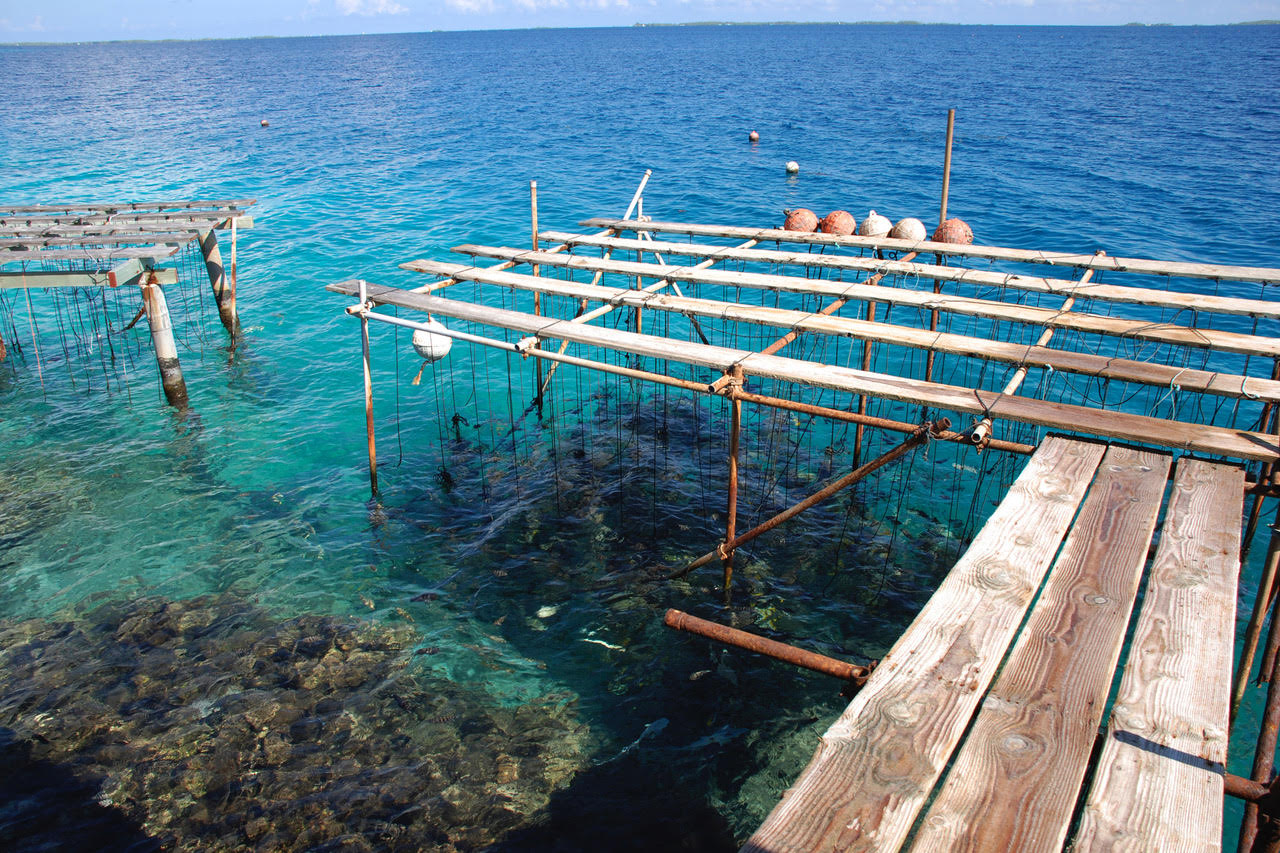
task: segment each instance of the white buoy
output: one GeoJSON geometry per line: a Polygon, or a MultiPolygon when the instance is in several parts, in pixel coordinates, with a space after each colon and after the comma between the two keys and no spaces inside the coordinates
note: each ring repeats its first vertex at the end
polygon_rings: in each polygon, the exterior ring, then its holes
{"type": "Polygon", "coordinates": [[[794,174],[798,173],[800,169],[799,164],[795,161],[788,161],[786,164],[786,172],[789,174],[794,174]]]}
{"type": "Polygon", "coordinates": [[[450,352],[452,344],[452,338],[440,333],[448,330],[443,324],[429,317],[425,324],[430,329],[416,329],[412,337],[412,345],[419,356],[429,362],[434,362],[443,358],[450,352]]]}
{"type": "Polygon", "coordinates": [[[927,231],[921,220],[914,218],[904,218],[897,223],[889,233],[889,237],[900,239],[918,241],[926,239],[927,231]]]}
{"type": "Polygon", "coordinates": [[[889,219],[871,210],[868,215],[859,226],[857,232],[859,236],[868,237],[879,237],[886,236],[892,228],[892,224],[889,219]]]}
{"type": "Polygon", "coordinates": [[[269,121],[263,118],[260,122],[260,126],[263,127],[268,127],[269,125],[269,121]]]}

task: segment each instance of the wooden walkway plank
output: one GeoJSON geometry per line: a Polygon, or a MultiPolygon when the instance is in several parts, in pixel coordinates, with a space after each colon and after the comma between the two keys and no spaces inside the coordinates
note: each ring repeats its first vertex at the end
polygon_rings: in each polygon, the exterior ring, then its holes
{"type": "Polygon", "coordinates": [[[1063,845],[1114,674],[1168,478],[1169,456],[1125,447],[1111,447],[1099,467],[1097,478],[1028,622],[978,716],[915,840],[913,851],[1059,850],[1063,845]]]}
{"type": "Polygon", "coordinates": [[[231,209],[248,207],[256,203],[256,199],[238,199],[234,200],[159,201],[75,204],[42,204],[19,206],[0,206],[0,214],[7,216],[28,213],[48,213],[69,214],[79,212],[113,213],[119,211],[131,211],[188,210],[204,208],[220,209],[231,209]]]}
{"type": "MultiPolygon", "coordinates": [[[[868,395],[952,411],[979,415],[1211,454],[1260,461],[1280,461],[1280,440],[1272,435],[1222,427],[1166,420],[1147,416],[1034,399],[893,376],[722,347],[598,327],[455,300],[369,283],[366,292],[371,303],[395,305],[550,339],[562,340],[714,369],[718,375],[740,365],[747,375],[812,385],[842,392],[868,395]]],[[[358,284],[353,280],[326,285],[326,290],[354,297],[359,292],[358,284]]]]}
{"type": "Polygon", "coordinates": [[[592,218],[578,223],[580,227],[605,228],[620,231],[681,234],[815,245],[874,249],[881,248],[904,252],[912,251],[953,256],[975,257],[1026,263],[1141,274],[1258,282],[1280,285],[1280,269],[1244,266],[1140,259],[978,245],[964,245],[895,239],[794,232],[785,230],[666,222],[592,218]]]}
{"type": "Polygon", "coordinates": [[[559,278],[423,260],[408,265],[413,270],[547,294],[589,299],[615,306],[641,307],[704,317],[774,326],[791,330],[845,336],[1015,364],[1037,366],[1143,384],[1166,386],[1176,384],[1180,389],[1232,397],[1271,400],[1280,399],[1280,382],[1258,377],[1252,377],[1027,345],[841,316],[681,296],[570,281],[559,278]]]}
{"type": "Polygon", "coordinates": [[[647,252],[688,257],[871,272],[937,281],[950,281],[978,286],[1003,287],[1041,293],[1049,293],[1092,300],[1145,305],[1176,310],[1190,309],[1213,313],[1274,318],[1280,317],[1280,302],[1179,291],[1031,276],[971,268],[866,257],[754,248],[744,249],[669,241],[654,241],[550,231],[539,233],[541,240],[572,245],[647,252]]]}
{"type": "Polygon", "coordinates": [[[1185,458],[1180,461],[1139,621],[1075,847],[1076,851],[1219,851],[1223,817],[1223,773],[1227,759],[1230,685],[1243,496],[1244,471],[1236,467],[1185,458]]]}
{"type": "MultiPolygon", "coordinates": [[[[455,247],[454,251],[475,256],[511,260],[544,266],[676,281],[831,296],[843,299],[882,302],[983,318],[1080,331],[1245,354],[1262,354],[1280,358],[1280,342],[1270,337],[1213,329],[1192,328],[1170,323],[1070,312],[1002,301],[854,283],[766,273],[741,272],[587,257],[506,247],[467,245],[455,247]]],[[[448,265],[422,260],[401,264],[401,268],[438,274],[448,265]]],[[[460,266],[461,277],[486,274],[483,268],[460,266]]]]}
{"type": "Polygon", "coordinates": [[[1103,453],[1101,445],[1053,437],[1046,438],[976,539],[836,723],[828,730],[807,769],[743,849],[755,853],[794,851],[891,851],[900,847],[993,676],[1068,528],[1103,453]]]}

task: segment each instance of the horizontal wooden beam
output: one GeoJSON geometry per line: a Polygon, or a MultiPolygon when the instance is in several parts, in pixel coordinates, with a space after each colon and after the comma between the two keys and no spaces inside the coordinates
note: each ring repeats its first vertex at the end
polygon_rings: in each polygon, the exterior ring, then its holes
{"type": "MultiPolygon", "coordinates": [[[[888,303],[1051,328],[1057,328],[1244,354],[1280,357],[1280,339],[1209,329],[1195,329],[1164,323],[1071,312],[947,294],[773,274],[740,272],[645,263],[467,244],[457,247],[453,251],[480,257],[514,259],[530,264],[658,279],[831,296],[839,298],[888,303]]],[[[416,269],[415,262],[400,265],[406,269],[416,269]]]]}
{"type": "Polygon", "coordinates": [[[239,209],[246,208],[256,203],[256,199],[236,199],[238,200],[117,202],[82,204],[78,203],[58,204],[41,204],[21,206],[0,206],[0,215],[51,213],[98,212],[161,210],[211,208],[216,210],[239,209]]]}
{"type": "Polygon", "coordinates": [[[115,235],[129,236],[151,233],[170,233],[193,234],[203,231],[229,229],[234,221],[238,229],[244,230],[253,229],[254,221],[251,216],[237,216],[232,219],[222,218],[196,218],[179,222],[171,221],[148,222],[126,221],[116,224],[111,223],[91,225],[55,224],[13,225],[0,228],[0,234],[13,238],[38,237],[82,237],[84,242],[91,243],[100,238],[115,235]]]}
{"type": "Polygon", "coordinates": [[[122,259],[161,259],[170,257],[181,250],[181,246],[167,244],[146,246],[54,248],[25,250],[0,250],[0,266],[22,263],[61,262],[66,261],[87,262],[103,266],[122,259]]]}
{"type": "Polygon", "coordinates": [[[199,229],[176,231],[150,231],[116,232],[98,235],[81,234],[73,236],[34,235],[23,237],[0,237],[0,256],[4,249],[17,248],[31,248],[65,246],[85,246],[133,244],[186,243],[196,238],[199,229]]]}
{"type": "Polygon", "coordinates": [[[135,212],[111,214],[20,215],[0,216],[0,233],[36,232],[55,226],[70,226],[86,228],[113,228],[117,230],[135,229],[144,224],[174,226],[188,225],[205,229],[230,227],[231,220],[236,218],[238,227],[252,227],[252,218],[237,211],[187,211],[168,213],[135,212]]]}
{"type": "Polygon", "coordinates": [[[619,231],[677,233],[690,235],[787,242],[829,246],[838,246],[971,257],[1119,272],[1224,280],[1253,281],[1269,284],[1280,284],[1280,269],[1114,257],[1089,254],[1039,251],[1002,247],[863,237],[797,232],[774,229],[599,218],[592,218],[578,223],[581,227],[610,228],[619,231]]]}
{"type": "MultiPolygon", "coordinates": [[[[738,365],[749,375],[855,394],[863,394],[954,412],[960,412],[1227,457],[1280,462],[1280,441],[1275,436],[1221,427],[1164,420],[1141,415],[1003,395],[992,392],[877,374],[860,370],[592,326],[464,302],[367,283],[368,298],[375,304],[388,304],[502,328],[545,339],[562,340],[712,369],[721,374],[738,365]]],[[[327,285],[330,291],[356,297],[360,289],[354,281],[327,285]]]]}
{"type": "Polygon", "coordinates": [[[155,275],[154,284],[169,285],[178,283],[177,269],[171,268],[148,269],[140,260],[130,259],[108,270],[88,271],[0,271],[0,289],[44,288],[57,287],[116,287],[137,284],[140,277],[148,271],[155,275]]]}
{"type": "Polygon", "coordinates": [[[757,249],[742,249],[667,241],[653,241],[549,231],[539,233],[540,238],[569,245],[640,251],[699,258],[711,258],[838,270],[854,270],[961,283],[977,286],[1001,287],[1111,302],[1147,305],[1152,307],[1280,319],[1280,302],[1147,288],[1021,275],[953,266],[849,256],[757,249]]]}
{"type": "Polygon", "coordinates": [[[1027,365],[1156,386],[1176,385],[1184,390],[1230,397],[1280,401],[1280,381],[1229,374],[1005,342],[834,315],[750,305],[738,305],[715,300],[675,296],[645,291],[615,288],[486,268],[423,260],[406,265],[414,271],[559,296],[596,301],[613,306],[638,307],[768,326],[786,330],[850,337],[1020,365],[1027,365]]]}

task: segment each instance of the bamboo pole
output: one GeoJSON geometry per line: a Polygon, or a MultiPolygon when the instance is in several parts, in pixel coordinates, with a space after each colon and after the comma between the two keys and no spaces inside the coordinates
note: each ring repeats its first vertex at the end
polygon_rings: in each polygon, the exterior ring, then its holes
{"type": "Polygon", "coordinates": [[[377,467],[370,356],[369,327],[369,304],[367,298],[367,283],[361,278],[359,285],[363,377],[364,387],[367,440],[371,492],[375,499],[378,495],[377,467]]]}
{"type": "Polygon", "coordinates": [[[663,623],[669,627],[749,651],[761,654],[813,671],[852,682],[858,686],[864,683],[872,671],[872,667],[853,664],[826,656],[693,616],[677,609],[667,609],[663,623]]]}
{"type": "Polygon", "coordinates": [[[177,354],[169,311],[161,286],[155,282],[155,273],[149,273],[144,277],[141,289],[164,393],[168,403],[178,409],[185,409],[188,405],[188,395],[177,354]]]}
{"type": "Polygon", "coordinates": [[[939,219],[939,224],[946,221],[949,191],[950,176],[955,118],[955,108],[948,109],[942,188],[939,219]]]}
{"type": "MultiPolygon", "coordinates": [[[[832,496],[845,488],[858,482],[885,465],[897,459],[930,437],[933,425],[925,424],[920,426],[904,441],[875,459],[855,469],[817,492],[737,537],[698,558],[683,568],[668,575],[668,580],[683,577],[693,570],[709,563],[716,558],[734,550],[832,496]]],[[[939,428],[945,430],[951,423],[945,418],[938,422],[939,428]]]]}
{"type": "Polygon", "coordinates": [[[210,229],[199,234],[198,240],[222,324],[233,337],[239,333],[239,322],[237,314],[234,278],[229,282],[223,264],[215,230],[210,229]]]}
{"type": "MultiPolygon", "coordinates": [[[[539,248],[538,203],[536,180],[530,180],[530,187],[532,250],[536,252],[539,248]]],[[[543,391],[542,364],[541,360],[535,360],[535,373],[534,399],[540,421],[543,416],[543,391]]],[[[534,291],[534,313],[540,317],[542,313],[540,292],[534,291]]],[[[539,276],[539,265],[534,263],[531,267],[531,274],[535,277],[539,276]]],[[[540,342],[535,341],[532,346],[540,349],[540,342]]]]}

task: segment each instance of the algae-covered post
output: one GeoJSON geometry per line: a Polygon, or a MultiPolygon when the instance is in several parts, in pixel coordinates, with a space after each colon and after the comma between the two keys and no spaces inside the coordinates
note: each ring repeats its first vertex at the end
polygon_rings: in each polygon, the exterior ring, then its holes
{"type": "Polygon", "coordinates": [[[155,283],[153,275],[147,274],[141,288],[164,394],[169,404],[180,409],[188,406],[188,395],[177,354],[172,327],[172,323],[163,291],[160,285],[155,283]]]}
{"type": "Polygon", "coordinates": [[[239,331],[239,323],[236,308],[236,294],[234,278],[228,279],[227,271],[223,264],[220,249],[215,231],[209,230],[199,234],[199,243],[222,324],[232,336],[233,342],[239,331]]]}

